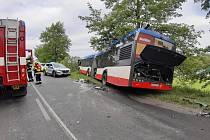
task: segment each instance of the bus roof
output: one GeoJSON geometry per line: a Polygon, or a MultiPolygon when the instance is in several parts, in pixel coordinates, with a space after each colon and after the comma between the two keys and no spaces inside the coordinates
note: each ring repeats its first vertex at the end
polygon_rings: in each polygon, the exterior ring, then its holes
{"type": "Polygon", "coordinates": [[[147,34],[159,39],[166,41],[170,43],[175,44],[175,42],[168,37],[162,34],[155,31],[150,30],[142,28],[138,28],[140,29],[137,29],[133,31],[130,32],[124,36],[120,39],[118,40],[114,40],[112,43],[111,47],[116,45],[120,43],[120,42],[124,40],[128,40],[128,38],[132,36],[133,36],[134,38],[137,33],[142,33],[147,34]]]}
{"type": "Polygon", "coordinates": [[[93,55],[89,55],[81,59],[91,59],[95,57],[95,54],[91,54],[93,55]]]}

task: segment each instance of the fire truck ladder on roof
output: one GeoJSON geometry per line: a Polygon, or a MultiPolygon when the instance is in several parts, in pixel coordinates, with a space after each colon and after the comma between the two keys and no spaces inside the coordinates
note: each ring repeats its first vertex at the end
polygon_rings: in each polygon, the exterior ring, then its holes
{"type": "Polygon", "coordinates": [[[6,70],[7,78],[8,82],[15,81],[20,81],[19,66],[19,62],[18,45],[18,40],[19,36],[18,32],[18,28],[8,28],[8,26],[6,26],[6,70]],[[9,66],[10,67],[12,66],[16,66],[16,70],[9,70],[9,66]],[[11,52],[10,47],[16,47],[15,50],[15,52],[11,52]],[[13,78],[10,77],[14,77],[9,75],[13,73],[13,74],[16,73],[14,74],[18,75],[13,78]],[[10,57],[11,58],[15,59],[15,61],[10,61],[10,57]]]}

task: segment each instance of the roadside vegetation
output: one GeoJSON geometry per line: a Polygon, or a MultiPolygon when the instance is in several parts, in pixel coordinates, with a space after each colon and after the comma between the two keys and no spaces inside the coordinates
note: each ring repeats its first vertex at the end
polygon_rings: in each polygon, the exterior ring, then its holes
{"type": "Polygon", "coordinates": [[[153,98],[158,99],[162,101],[173,103],[178,103],[176,104],[184,105],[195,108],[200,108],[210,110],[210,85],[209,85],[204,88],[205,83],[202,83],[198,82],[198,81],[191,85],[180,86],[176,81],[178,79],[176,79],[173,86],[173,90],[172,91],[162,92],[155,94],[149,94],[148,96],[153,98]]]}
{"type": "Polygon", "coordinates": [[[35,49],[35,55],[38,59],[39,61],[43,63],[52,62],[59,62],[63,60],[69,55],[68,53],[71,45],[71,41],[68,35],[66,34],[64,26],[64,23],[63,23],[59,21],[55,23],[52,23],[50,27],[46,27],[46,28],[40,35],[40,40],[41,44],[37,45],[35,49]]]}

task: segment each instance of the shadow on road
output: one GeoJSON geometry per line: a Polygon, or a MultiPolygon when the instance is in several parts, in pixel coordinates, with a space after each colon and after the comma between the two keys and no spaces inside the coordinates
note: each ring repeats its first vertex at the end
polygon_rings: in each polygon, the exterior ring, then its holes
{"type": "Polygon", "coordinates": [[[5,101],[11,100],[16,101],[23,100],[23,97],[21,96],[12,96],[12,91],[6,91],[0,90],[0,103],[4,102],[5,101]]]}

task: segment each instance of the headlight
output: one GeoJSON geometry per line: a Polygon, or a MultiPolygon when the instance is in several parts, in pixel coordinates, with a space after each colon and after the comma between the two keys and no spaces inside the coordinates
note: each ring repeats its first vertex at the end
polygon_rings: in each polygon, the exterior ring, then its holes
{"type": "Polygon", "coordinates": [[[58,70],[55,71],[58,73],[62,73],[62,71],[58,70]]]}

